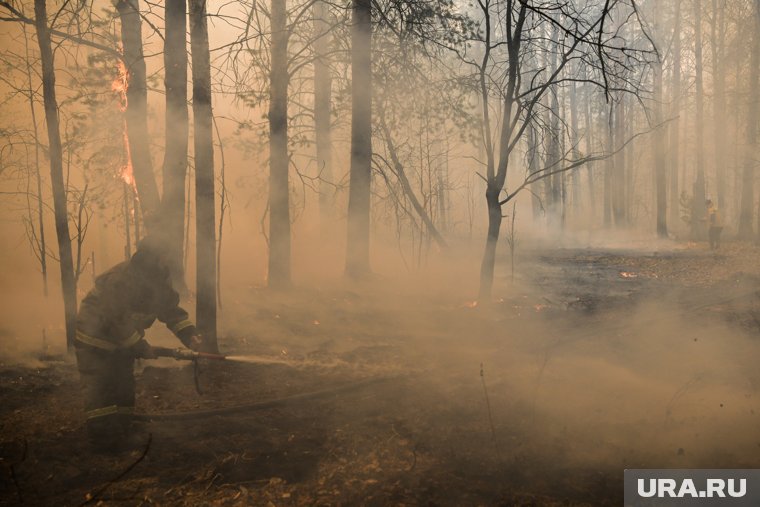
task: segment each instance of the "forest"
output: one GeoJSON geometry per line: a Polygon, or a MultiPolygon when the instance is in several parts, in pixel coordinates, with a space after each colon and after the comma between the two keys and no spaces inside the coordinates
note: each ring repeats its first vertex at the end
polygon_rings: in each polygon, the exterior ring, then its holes
{"type": "MultiPolygon", "coordinates": [[[[760,194],[760,0],[0,0],[0,471],[3,505],[620,505],[624,468],[760,468],[760,373],[754,360],[760,352],[760,194]],[[171,283],[213,358],[136,358],[136,417],[149,428],[144,445],[126,454],[102,455],[88,449],[78,353],[78,312],[100,275],[132,258],[145,238],[160,238],[171,283]]],[[[181,345],[165,326],[155,325],[144,336],[151,344],[175,349],[181,345]]]]}

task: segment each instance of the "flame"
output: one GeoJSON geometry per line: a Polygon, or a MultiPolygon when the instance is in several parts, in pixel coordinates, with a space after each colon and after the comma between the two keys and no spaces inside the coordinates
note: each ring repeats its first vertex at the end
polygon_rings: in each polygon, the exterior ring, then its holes
{"type": "Polygon", "coordinates": [[[134,176],[131,155],[129,147],[129,141],[125,122],[124,126],[123,137],[124,151],[126,155],[126,163],[119,169],[119,176],[124,182],[126,184],[131,187],[133,191],[137,194],[136,182],[134,176]]]}
{"type": "MultiPolygon", "coordinates": [[[[119,60],[117,66],[117,75],[111,84],[111,90],[119,94],[119,108],[122,113],[126,112],[128,103],[127,95],[127,91],[129,87],[129,73],[123,61],[119,60]]],[[[136,196],[138,195],[129,146],[129,141],[125,118],[123,128],[123,141],[125,157],[125,162],[119,170],[118,177],[124,181],[124,183],[131,187],[136,196]]]]}
{"type": "Polygon", "coordinates": [[[126,111],[128,102],[127,99],[127,92],[129,85],[129,73],[123,61],[119,60],[117,67],[117,76],[112,82],[111,87],[112,91],[119,93],[120,104],[119,107],[122,112],[126,111]]]}

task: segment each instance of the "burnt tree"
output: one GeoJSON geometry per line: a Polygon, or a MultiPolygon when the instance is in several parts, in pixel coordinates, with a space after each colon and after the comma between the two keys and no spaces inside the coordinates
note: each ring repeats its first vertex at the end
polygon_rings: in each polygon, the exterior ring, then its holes
{"type": "Polygon", "coordinates": [[[370,272],[369,250],[370,234],[370,201],[372,144],[371,140],[372,126],[371,106],[372,102],[371,55],[371,0],[353,0],[352,9],[351,51],[351,94],[352,102],[351,125],[351,152],[346,255],[346,274],[351,277],[360,277],[370,272]]]}
{"type": "Polygon", "coordinates": [[[129,147],[135,182],[143,213],[154,217],[158,211],[160,199],[157,185],[155,180],[151,158],[147,114],[147,85],[146,66],[143,53],[141,19],[138,0],[117,0],[116,7],[120,17],[124,64],[128,73],[127,104],[125,115],[129,147]]]}
{"type": "Polygon", "coordinates": [[[287,287],[291,281],[291,241],[289,199],[289,190],[288,115],[288,90],[289,82],[288,59],[288,44],[289,32],[287,24],[286,0],[271,0],[271,27],[272,33],[270,83],[270,99],[268,116],[270,131],[270,167],[269,184],[270,228],[268,272],[268,283],[270,287],[287,287]]]}
{"type": "Polygon", "coordinates": [[[185,183],[187,174],[188,138],[189,131],[187,101],[188,58],[186,44],[187,22],[186,0],[165,0],[165,34],[164,55],[166,102],[166,143],[163,170],[162,225],[167,242],[167,247],[173,283],[179,289],[185,289],[183,258],[184,236],[185,183]]]}
{"type": "Polygon", "coordinates": [[[189,0],[192,66],[192,102],[194,125],[194,138],[196,205],[196,286],[197,294],[196,311],[197,327],[204,340],[205,347],[210,350],[217,350],[216,256],[214,155],[213,136],[213,116],[211,98],[211,83],[210,60],[206,5],[206,0],[189,0]]]}

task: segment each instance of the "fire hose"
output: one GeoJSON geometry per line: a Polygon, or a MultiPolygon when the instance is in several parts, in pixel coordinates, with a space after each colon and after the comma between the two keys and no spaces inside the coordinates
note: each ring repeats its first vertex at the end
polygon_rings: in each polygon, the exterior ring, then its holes
{"type": "Polygon", "coordinates": [[[194,351],[186,348],[173,348],[150,346],[150,352],[154,358],[168,357],[178,360],[188,360],[193,361],[193,375],[195,387],[198,394],[203,394],[200,384],[200,370],[198,362],[199,359],[206,359],[216,361],[223,361],[227,359],[227,356],[220,354],[194,351]]]}
{"type": "MultiPolygon", "coordinates": [[[[400,376],[390,377],[371,378],[352,382],[340,386],[263,401],[214,409],[206,409],[190,411],[160,413],[156,414],[134,414],[135,419],[143,421],[175,421],[228,415],[280,407],[299,402],[322,399],[341,394],[359,390],[363,388],[401,378],[400,376]]],[[[290,364],[290,362],[265,358],[250,358],[203,352],[199,352],[183,348],[151,347],[152,355],[157,358],[162,357],[173,358],[177,360],[194,361],[194,375],[196,390],[202,395],[199,384],[198,360],[241,362],[252,364],[290,364]]]]}
{"type": "Polygon", "coordinates": [[[177,360],[196,360],[200,359],[221,360],[226,360],[227,356],[222,354],[208,353],[195,351],[183,348],[173,348],[152,346],[151,349],[152,353],[157,357],[166,357],[173,358],[177,360]]]}

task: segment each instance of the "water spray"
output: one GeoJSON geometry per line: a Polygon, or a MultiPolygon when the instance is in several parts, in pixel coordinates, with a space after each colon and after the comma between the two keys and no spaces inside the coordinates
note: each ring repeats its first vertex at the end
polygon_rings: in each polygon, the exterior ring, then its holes
{"type": "Polygon", "coordinates": [[[261,365],[281,365],[294,367],[301,366],[316,366],[331,367],[336,366],[336,363],[327,364],[314,361],[299,361],[256,355],[230,355],[200,352],[184,348],[151,347],[153,354],[156,358],[165,357],[169,357],[178,360],[192,361],[202,359],[261,365]]]}

